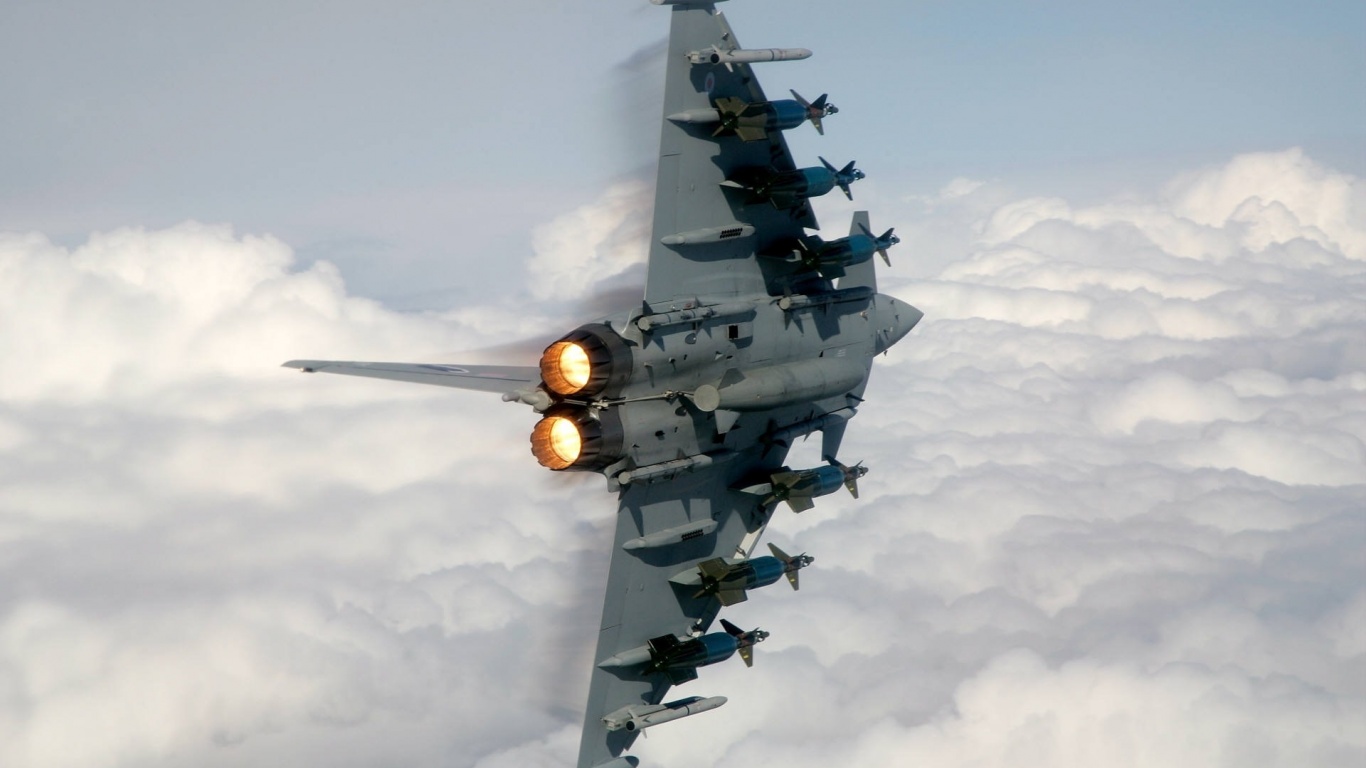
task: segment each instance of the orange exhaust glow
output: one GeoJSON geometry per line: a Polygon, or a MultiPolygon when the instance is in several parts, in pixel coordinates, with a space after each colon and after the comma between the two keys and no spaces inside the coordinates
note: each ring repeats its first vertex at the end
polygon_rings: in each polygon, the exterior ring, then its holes
{"type": "Polygon", "coordinates": [[[575,394],[582,390],[589,382],[592,368],[587,352],[577,342],[561,341],[550,346],[543,354],[540,365],[542,377],[547,387],[557,394],[567,396],[575,394]]]}
{"type": "Polygon", "coordinates": [[[560,416],[549,416],[536,423],[531,438],[533,454],[540,464],[550,469],[559,470],[569,468],[579,457],[582,450],[582,436],[577,425],[570,419],[560,416]]]}

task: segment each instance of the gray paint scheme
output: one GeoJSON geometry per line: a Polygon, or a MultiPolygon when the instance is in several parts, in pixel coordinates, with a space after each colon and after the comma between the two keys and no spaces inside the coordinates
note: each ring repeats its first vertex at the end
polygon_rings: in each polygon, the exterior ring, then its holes
{"type": "MultiPolygon", "coordinates": [[[[309,372],[330,372],[498,392],[537,408],[570,408],[621,429],[620,453],[601,472],[620,497],[594,663],[632,658],[653,638],[704,633],[722,609],[717,598],[670,579],[710,558],[748,558],[774,513],[775,501],[741,491],[780,473],[791,440],[821,430],[823,454],[833,463],[848,421],[859,408],[873,358],[907,334],[922,316],[915,308],[876,292],[875,267],[871,260],[850,266],[837,284],[790,262],[758,255],[768,245],[800,236],[816,223],[808,205],[787,213],[767,203],[750,204],[719,185],[735,169],[762,165],[784,170],[796,167],[780,131],[750,143],[733,136],[713,137],[711,126],[662,120],[660,164],[644,304],[598,320],[619,335],[631,361],[631,372],[617,390],[586,403],[545,394],[537,367],[419,365],[295,360],[285,364],[309,372]]],[[[670,3],[672,17],[663,115],[708,108],[716,97],[766,100],[748,64],[692,64],[686,54],[714,46],[725,51],[740,44],[712,3],[670,3]]],[[[668,676],[636,664],[592,668],[578,768],[635,765],[635,758],[623,755],[639,731],[609,729],[602,719],[627,708],[659,706],[671,686],[668,676]]],[[[859,213],[851,224],[851,233],[867,225],[867,213],[859,213]]],[[[756,674],[762,674],[762,647],[756,654],[756,674]]]]}
{"type": "MultiPolygon", "coordinates": [[[[756,249],[753,237],[728,242],[673,246],[664,245],[660,240],[677,233],[742,223],[753,225],[763,240],[794,237],[817,225],[809,203],[803,203],[792,212],[777,210],[770,205],[743,206],[743,220],[734,211],[746,196],[724,192],[720,185],[742,168],[774,168],[780,172],[797,168],[781,132],[771,131],[766,141],[744,142],[732,137],[713,138],[711,124],[681,124],[664,118],[662,122],[659,166],[645,300],[651,304],[705,296],[720,297],[744,294],[766,294],[767,277],[791,270],[775,266],[770,270],[751,256],[756,249]]],[[[708,5],[674,7],[668,51],[663,115],[711,108],[713,98],[736,97],[752,104],[768,100],[750,65],[691,65],[687,53],[715,45],[724,48],[741,46],[724,18],[708,5]],[[714,83],[710,95],[706,89],[709,79],[714,83]]]]}
{"type": "Polygon", "coordinates": [[[336,361],[292,360],[282,365],[307,372],[322,372],[427,384],[482,391],[505,393],[525,387],[532,387],[540,382],[540,372],[537,366],[495,366],[336,361]]]}

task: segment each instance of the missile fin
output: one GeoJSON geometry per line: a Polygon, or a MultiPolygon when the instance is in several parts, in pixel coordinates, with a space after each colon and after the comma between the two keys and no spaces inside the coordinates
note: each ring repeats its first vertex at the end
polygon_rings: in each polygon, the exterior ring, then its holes
{"type": "Polygon", "coordinates": [[[739,411],[718,408],[714,413],[716,424],[717,434],[724,434],[730,431],[738,421],[741,415],[739,411]]]}
{"type": "Polygon", "coordinates": [[[717,596],[723,606],[730,606],[747,600],[747,592],[743,589],[729,589],[727,590],[721,590],[717,592],[717,596]]]}
{"type": "Polygon", "coordinates": [[[808,510],[814,508],[815,504],[811,497],[807,496],[799,496],[795,497],[789,497],[786,501],[794,513],[800,513],[808,510]]]}
{"type": "Polygon", "coordinates": [[[667,668],[663,671],[669,679],[672,685],[680,685],[689,681],[697,679],[698,674],[695,668],[691,667],[684,667],[682,668],[667,668]]]}
{"type": "Polygon", "coordinates": [[[718,580],[722,579],[728,574],[730,569],[722,558],[715,558],[698,563],[698,568],[705,577],[718,580]]]}
{"type": "Polygon", "coordinates": [[[676,636],[670,634],[653,638],[647,641],[651,654],[662,658],[675,647],[680,644],[676,636]]]}

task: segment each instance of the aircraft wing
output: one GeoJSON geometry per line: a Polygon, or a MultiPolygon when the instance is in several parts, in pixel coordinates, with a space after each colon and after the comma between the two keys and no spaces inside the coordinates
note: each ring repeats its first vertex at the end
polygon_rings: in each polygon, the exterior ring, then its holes
{"type": "Polygon", "coordinates": [[[747,191],[722,187],[720,183],[748,170],[772,168],[783,172],[796,167],[781,131],[770,130],[762,140],[746,141],[736,136],[713,137],[713,124],[689,124],[667,118],[672,115],[711,108],[721,99],[738,99],[750,104],[768,101],[750,65],[714,66],[690,64],[687,53],[717,46],[725,50],[740,46],[724,16],[710,4],[673,6],[667,63],[660,153],[653,226],[647,269],[646,303],[657,306],[704,296],[717,298],[745,294],[783,295],[784,266],[754,257],[756,252],[775,242],[804,235],[803,228],[818,227],[808,202],[789,210],[780,210],[769,203],[753,204],[747,191]],[[720,231],[707,242],[668,244],[669,239],[709,239],[696,233],[720,231]],[[749,228],[750,235],[735,235],[749,228]]]}
{"type": "MultiPolygon", "coordinates": [[[[697,569],[698,563],[717,557],[746,557],[757,543],[773,509],[754,496],[731,490],[745,474],[761,466],[775,472],[787,450],[771,449],[765,457],[760,446],[733,460],[656,483],[632,483],[621,492],[595,664],[645,645],[650,638],[705,631],[722,608],[715,596],[695,597],[697,586],[678,586],[668,580],[675,575],[697,569]],[[626,549],[627,543],[661,532],[715,522],[712,532],[691,535],[681,543],[626,549]]],[[[639,667],[593,667],[578,766],[588,768],[609,764],[630,746],[638,732],[607,729],[602,718],[627,706],[663,703],[672,681],[662,671],[644,675],[639,667]]],[[[699,689],[685,694],[705,696],[714,693],[699,689]]]]}
{"type": "Polygon", "coordinates": [[[482,391],[505,393],[537,386],[541,379],[539,368],[527,366],[453,365],[445,364],[415,364],[380,362],[294,360],[284,363],[283,367],[297,368],[307,373],[322,372],[436,385],[482,391]]]}
{"type": "MultiPolygon", "coordinates": [[[[727,21],[711,3],[672,5],[659,166],[645,300],[652,307],[688,306],[699,297],[783,295],[794,271],[783,260],[758,257],[767,245],[795,240],[817,224],[808,202],[784,211],[767,202],[755,204],[748,192],[721,186],[723,182],[756,169],[792,170],[796,166],[780,130],[766,131],[763,136],[714,136],[715,125],[671,120],[670,115],[712,108],[721,100],[738,99],[750,104],[768,101],[749,65],[695,66],[686,57],[690,51],[741,47],[727,21]]],[[[653,637],[704,633],[723,607],[713,595],[695,599],[696,588],[671,584],[671,577],[697,569],[700,562],[719,557],[746,557],[758,542],[773,508],[752,495],[732,490],[745,478],[778,470],[787,452],[785,445],[755,446],[726,462],[651,483],[632,483],[622,490],[578,764],[579,768],[628,765],[618,761],[638,732],[607,729],[603,718],[629,706],[661,704],[672,684],[663,672],[643,674],[641,665],[601,667],[602,662],[643,647],[653,637]],[[693,526],[687,540],[654,547],[626,549],[628,542],[693,526]]],[[[687,695],[709,695],[707,690],[688,690],[687,695]]]]}

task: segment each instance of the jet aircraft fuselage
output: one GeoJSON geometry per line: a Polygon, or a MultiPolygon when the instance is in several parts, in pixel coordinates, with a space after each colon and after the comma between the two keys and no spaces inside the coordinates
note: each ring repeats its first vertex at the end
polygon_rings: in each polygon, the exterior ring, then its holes
{"type": "Polygon", "coordinates": [[[782,133],[807,121],[823,134],[823,119],[838,112],[826,97],[770,100],[761,87],[750,64],[805,59],[806,49],[743,49],[714,0],[651,0],[671,9],[656,185],[642,302],[569,331],[545,349],[537,365],[512,366],[295,360],[288,367],[494,392],[535,410],[530,452],[550,470],[600,472],[617,498],[607,577],[580,743],[578,768],[634,768],[639,760],[625,753],[642,729],[720,708],[726,697],[712,696],[663,701],[670,687],[696,680],[699,669],[738,653],[748,666],[766,631],[744,631],[721,618],[722,632],[706,633],[724,607],[747,600],[747,591],[787,577],[794,590],[810,555],[790,557],[770,543],[774,557],[750,558],[781,503],[800,513],[843,485],[857,499],[863,463],[847,466],[837,459],[847,425],[861,407],[874,359],[902,339],[922,319],[918,309],[878,291],[876,254],[897,243],[890,230],[874,238],[865,212],[855,213],[847,238],[825,242],[805,232],[818,227],[810,199],[863,178],[850,162],[843,169],[798,167],[782,133]],[[819,433],[822,466],[790,468],[784,464],[793,441],[819,433]]]}

